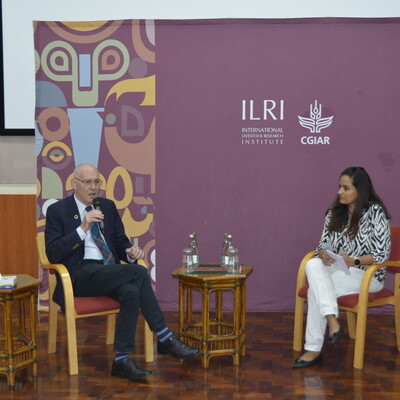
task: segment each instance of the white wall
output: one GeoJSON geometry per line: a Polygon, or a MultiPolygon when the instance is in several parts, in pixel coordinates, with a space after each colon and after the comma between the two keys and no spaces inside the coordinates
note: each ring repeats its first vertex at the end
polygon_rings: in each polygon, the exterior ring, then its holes
{"type": "MultiPolygon", "coordinates": [[[[33,128],[34,92],[33,41],[32,20],[87,20],[144,18],[153,19],[235,18],[292,18],[315,17],[400,17],[400,0],[338,0],[334,1],[320,0],[246,0],[205,0],[198,2],[183,0],[116,0],[111,8],[108,0],[37,0],[33,1],[21,0],[2,0],[3,10],[4,54],[5,61],[6,128],[33,128]],[[31,77],[21,85],[21,76],[31,77]],[[32,59],[32,64],[27,63],[26,59],[32,59]],[[21,108],[27,112],[21,114],[21,108]]],[[[36,180],[36,162],[34,137],[0,137],[0,184],[34,184],[36,180]]]]}

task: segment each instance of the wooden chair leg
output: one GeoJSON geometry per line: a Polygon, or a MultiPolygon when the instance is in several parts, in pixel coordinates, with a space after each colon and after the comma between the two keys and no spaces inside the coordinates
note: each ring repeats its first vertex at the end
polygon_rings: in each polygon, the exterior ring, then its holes
{"type": "Polygon", "coordinates": [[[114,344],[115,334],[116,314],[109,314],[108,316],[107,314],[106,333],[106,344],[114,344]]]}
{"type": "Polygon", "coordinates": [[[355,341],[354,360],[353,367],[358,369],[362,369],[363,367],[365,340],[366,325],[367,313],[366,307],[360,309],[357,314],[356,333],[355,341]]]}
{"type": "Polygon", "coordinates": [[[397,273],[395,277],[395,302],[394,306],[395,322],[395,326],[397,342],[398,351],[400,351],[400,273],[397,273]]]}
{"type": "Polygon", "coordinates": [[[57,331],[58,307],[56,303],[54,303],[50,298],[49,303],[49,311],[48,318],[49,322],[48,331],[48,343],[47,345],[48,349],[48,353],[55,353],[56,349],[57,339],[57,331]]]}
{"type": "Polygon", "coordinates": [[[77,350],[76,327],[76,321],[74,317],[70,317],[66,316],[67,341],[68,347],[69,372],[70,375],[78,375],[78,363],[77,350]]]}
{"type": "Polygon", "coordinates": [[[352,312],[348,311],[346,313],[348,329],[350,338],[353,339],[357,338],[356,337],[356,314],[352,312]]]}
{"type": "Polygon", "coordinates": [[[153,333],[150,329],[146,321],[144,321],[144,343],[145,361],[148,362],[153,362],[154,360],[154,348],[153,333]]]}
{"type": "Polygon", "coordinates": [[[59,307],[52,299],[54,291],[56,284],[56,279],[54,274],[50,274],[48,270],[46,270],[47,275],[48,279],[49,312],[48,317],[49,324],[48,331],[48,343],[47,345],[48,349],[48,353],[55,353],[56,349],[57,337],[57,333],[58,313],[59,307]]]}
{"type": "Polygon", "coordinates": [[[301,351],[303,346],[303,335],[304,313],[304,306],[305,300],[298,296],[296,296],[295,312],[294,327],[294,332],[293,349],[297,351],[301,351]]]}

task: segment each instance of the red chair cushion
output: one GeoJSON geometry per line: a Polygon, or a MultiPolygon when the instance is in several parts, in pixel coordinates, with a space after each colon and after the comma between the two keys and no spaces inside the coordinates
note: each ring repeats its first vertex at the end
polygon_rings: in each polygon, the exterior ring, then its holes
{"type": "Polygon", "coordinates": [[[387,270],[388,272],[396,274],[396,273],[400,273],[400,267],[387,267],[387,270]]]}
{"type": "Polygon", "coordinates": [[[391,251],[390,255],[389,260],[400,260],[400,246],[398,245],[400,242],[400,226],[391,225],[390,227],[391,233],[391,243],[392,241],[391,251]]]}
{"type": "MultiPolygon", "coordinates": [[[[339,306],[351,308],[355,307],[358,303],[359,294],[352,294],[350,295],[342,296],[337,299],[339,306]]],[[[389,290],[390,289],[383,288],[380,292],[376,293],[369,293],[368,300],[370,302],[379,299],[392,296],[394,295],[393,291],[389,290]]],[[[298,295],[302,298],[307,299],[308,285],[306,285],[299,290],[298,295]]]]}
{"type": "MultiPolygon", "coordinates": [[[[358,303],[359,295],[357,294],[352,294],[350,295],[342,296],[337,299],[338,303],[339,306],[352,308],[356,306],[358,303]]],[[[371,302],[375,300],[393,296],[394,294],[391,290],[384,288],[379,292],[375,293],[369,293],[368,298],[368,302],[371,302]]]]}
{"type": "Polygon", "coordinates": [[[307,285],[303,286],[300,290],[299,289],[298,296],[302,298],[307,299],[307,296],[309,285],[307,285]]]}
{"type": "Polygon", "coordinates": [[[74,297],[74,304],[76,312],[79,315],[95,313],[114,310],[119,310],[120,304],[115,300],[109,297],[105,296],[100,296],[96,297],[74,297]]]}

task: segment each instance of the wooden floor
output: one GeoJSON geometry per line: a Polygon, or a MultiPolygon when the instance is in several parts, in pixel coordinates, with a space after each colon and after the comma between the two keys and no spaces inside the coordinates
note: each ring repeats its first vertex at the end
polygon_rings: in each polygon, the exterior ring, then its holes
{"type": "MultiPolygon", "coordinates": [[[[400,399],[400,356],[395,345],[393,315],[372,315],[368,321],[368,339],[364,370],[355,370],[352,366],[354,342],[348,338],[334,347],[325,347],[324,365],[302,370],[292,370],[292,363],[297,354],[292,351],[292,337],[293,313],[249,313],[247,321],[247,353],[240,366],[234,367],[230,356],[215,357],[210,360],[210,367],[206,370],[202,368],[200,358],[181,362],[166,356],[156,355],[153,363],[145,364],[142,357],[143,339],[140,335],[137,341],[138,361],[142,366],[153,370],[153,375],[146,381],[140,383],[110,376],[110,371],[113,355],[112,346],[104,345],[104,325],[102,317],[78,322],[78,349],[80,372],[78,376],[68,376],[65,340],[61,340],[56,354],[46,354],[47,313],[41,312],[38,319],[38,355],[39,375],[34,379],[31,367],[16,373],[16,384],[14,390],[8,387],[5,375],[0,375],[0,399],[46,399],[57,400],[76,399],[83,400],[102,399],[173,400],[188,399],[348,399],[365,400],[400,399]]],[[[177,313],[165,313],[170,327],[177,330],[177,313]]],[[[341,320],[344,325],[345,319],[342,315],[341,320]]]]}

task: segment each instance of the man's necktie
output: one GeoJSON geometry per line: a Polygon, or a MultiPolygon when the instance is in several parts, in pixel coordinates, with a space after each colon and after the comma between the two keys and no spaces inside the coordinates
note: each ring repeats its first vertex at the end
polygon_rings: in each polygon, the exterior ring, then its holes
{"type": "MultiPolygon", "coordinates": [[[[103,257],[103,261],[105,265],[108,264],[115,264],[115,260],[110,250],[110,249],[105,241],[102,237],[97,223],[93,223],[91,227],[91,232],[93,239],[95,243],[99,249],[103,257]]],[[[92,206],[85,207],[88,212],[92,210],[92,206]]]]}

